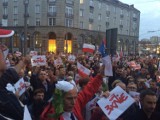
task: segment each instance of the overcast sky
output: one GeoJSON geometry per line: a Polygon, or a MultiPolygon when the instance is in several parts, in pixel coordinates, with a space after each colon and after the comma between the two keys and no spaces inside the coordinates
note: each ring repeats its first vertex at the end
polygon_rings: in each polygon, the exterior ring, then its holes
{"type": "Polygon", "coordinates": [[[140,33],[139,35],[140,39],[145,38],[150,38],[152,36],[159,36],[160,38],[160,0],[118,0],[124,3],[129,4],[129,5],[134,4],[134,7],[138,9],[141,13],[140,26],[140,33]],[[153,32],[147,32],[149,31],[155,31],[153,32]]]}

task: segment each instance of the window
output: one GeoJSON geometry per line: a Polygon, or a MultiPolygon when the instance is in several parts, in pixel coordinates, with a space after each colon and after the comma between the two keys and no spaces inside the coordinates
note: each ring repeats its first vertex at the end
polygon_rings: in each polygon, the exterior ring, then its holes
{"type": "Polygon", "coordinates": [[[123,9],[121,9],[121,13],[119,14],[123,14],[123,9]]]}
{"type": "Polygon", "coordinates": [[[68,27],[73,27],[73,20],[71,19],[65,19],[65,26],[68,27]]]}
{"type": "Polygon", "coordinates": [[[71,4],[73,4],[73,0],[66,0],[66,3],[71,4]]]}
{"type": "Polygon", "coordinates": [[[83,9],[80,9],[80,16],[83,17],[83,9]]]}
{"type": "Polygon", "coordinates": [[[18,14],[18,7],[16,6],[14,6],[13,12],[14,14],[18,14]]]}
{"type": "Polygon", "coordinates": [[[89,23],[89,30],[92,30],[93,28],[93,27],[92,23],[89,23]]]}
{"type": "Polygon", "coordinates": [[[4,7],[4,15],[8,14],[7,13],[7,7],[4,7]]]}
{"type": "Polygon", "coordinates": [[[98,31],[102,30],[101,29],[101,25],[98,25],[98,31]]]}
{"type": "Polygon", "coordinates": [[[70,7],[67,6],[65,10],[65,13],[68,15],[73,15],[73,9],[74,8],[70,7]]]}
{"type": "Polygon", "coordinates": [[[48,21],[48,25],[51,26],[57,25],[56,24],[56,19],[54,18],[49,18],[48,21]]]}
{"type": "Polygon", "coordinates": [[[117,7],[113,6],[113,12],[116,13],[116,8],[117,7]]]}
{"type": "Polygon", "coordinates": [[[133,17],[136,18],[136,14],[134,13],[133,12],[133,17]]]}
{"type": "Polygon", "coordinates": [[[16,19],[14,19],[13,25],[16,26],[18,25],[18,20],[16,19]]]}
{"type": "Polygon", "coordinates": [[[102,5],[102,3],[100,1],[98,4],[98,8],[101,9],[102,5]]]}
{"type": "Polygon", "coordinates": [[[36,18],[36,26],[40,26],[40,18],[36,18]]]}
{"type": "Polygon", "coordinates": [[[83,4],[84,2],[84,0],[80,0],[80,4],[83,4]]]}
{"type": "Polygon", "coordinates": [[[56,12],[56,6],[50,5],[49,4],[48,12],[56,12]]]}
{"type": "Polygon", "coordinates": [[[122,20],[120,20],[120,25],[122,25],[122,20]]]}
{"type": "Polygon", "coordinates": [[[106,10],[109,11],[109,5],[106,4],[106,10]]]}
{"type": "Polygon", "coordinates": [[[40,13],[40,5],[36,5],[35,9],[35,13],[40,13]]]}
{"type": "Polygon", "coordinates": [[[98,14],[98,20],[101,20],[101,14],[98,14]]]}
{"type": "Polygon", "coordinates": [[[107,21],[109,21],[109,17],[107,15],[106,20],[107,21]]]}
{"type": "Polygon", "coordinates": [[[83,29],[83,23],[84,22],[80,21],[80,28],[83,29]]]}

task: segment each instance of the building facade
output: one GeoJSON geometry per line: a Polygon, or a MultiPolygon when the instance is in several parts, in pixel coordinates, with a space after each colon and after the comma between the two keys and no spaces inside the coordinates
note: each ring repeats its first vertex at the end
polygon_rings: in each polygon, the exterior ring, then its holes
{"type": "Polygon", "coordinates": [[[18,50],[23,52],[25,51],[36,50],[42,52],[50,51],[57,52],[55,51],[66,52],[71,52],[76,53],[81,51],[82,46],[84,42],[93,44],[96,46],[100,45],[101,41],[105,38],[105,32],[107,29],[118,28],[117,45],[117,50],[123,49],[124,53],[134,53],[137,51],[138,45],[139,32],[140,12],[132,5],[128,5],[117,0],[0,0],[0,22],[2,27],[11,29],[15,30],[15,35],[11,38],[6,39],[2,39],[1,42],[5,42],[10,47],[12,51],[18,50]]]}

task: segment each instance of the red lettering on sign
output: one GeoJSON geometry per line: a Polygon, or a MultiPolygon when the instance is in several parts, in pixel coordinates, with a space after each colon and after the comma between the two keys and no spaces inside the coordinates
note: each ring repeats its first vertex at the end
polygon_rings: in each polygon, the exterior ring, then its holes
{"type": "Polygon", "coordinates": [[[123,92],[120,96],[118,95],[112,94],[112,95],[109,100],[110,101],[112,101],[112,104],[110,105],[106,105],[105,109],[106,107],[106,110],[109,110],[108,115],[112,114],[110,113],[115,109],[113,108],[118,108],[118,102],[120,104],[127,100],[128,96],[125,96],[123,92]]]}

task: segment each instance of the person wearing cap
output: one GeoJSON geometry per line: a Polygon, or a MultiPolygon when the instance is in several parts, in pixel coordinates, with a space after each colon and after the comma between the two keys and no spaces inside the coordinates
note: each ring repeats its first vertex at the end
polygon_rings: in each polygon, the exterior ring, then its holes
{"type": "Polygon", "coordinates": [[[83,90],[78,93],[77,94],[77,90],[74,86],[74,85],[69,82],[65,81],[58,81],[56,85],[56,87],[53,98],[52,102],[46,107],[41,115],[41,119],[39,120],[58,120],[56,119],[63,120],[84,120],[82,113],[82,111],[85,106],[88,102],[94,95],[98,90],[100,86],[102,83],[102,77],[104,72],[104,68],[103,66],[100,70],[100,73],[94,78],[90,80],[83,90]]]}

